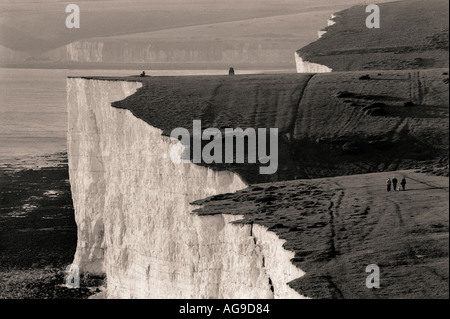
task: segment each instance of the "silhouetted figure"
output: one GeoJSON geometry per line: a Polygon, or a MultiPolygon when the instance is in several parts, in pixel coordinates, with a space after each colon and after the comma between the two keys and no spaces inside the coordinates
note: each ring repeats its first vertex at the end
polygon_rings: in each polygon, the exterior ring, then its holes
{"type": "Polygon", "coordinates": [[[395,192],[397,189],[397,185],[398,181],[396,177],[395,177],[392,179],[393,189],[395,192]]]}
{"type": "Polygon", "coordinates": [[[141,71],[143,72],[140,74],[140,77],[145,77],[145,71],[141,71]]]}
{"type": "Polygon", "coordinates": [[[387,187],[387,191],[390,192],[391,190],[391,181],[389,177],[387,181],[386,180],[387,187]]]}
{"type": "Polygon", "coordinates": [[[229,69],[229,75],[234,75],[235,73],[234,69],[235,68],[231,67],[229,69]]]}
{"type": "Polygon", "coordinates": [[[400,183],[400,184],[402,187],[403,192],[405,189],[406,181],[405,177],[403,177],[400,183]]]}

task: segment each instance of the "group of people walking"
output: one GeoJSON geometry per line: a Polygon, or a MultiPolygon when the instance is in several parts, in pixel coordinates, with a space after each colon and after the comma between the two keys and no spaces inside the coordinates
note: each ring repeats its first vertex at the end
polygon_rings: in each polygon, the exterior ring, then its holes
{"type": "Polygon", "coordinates": [[[390,192],[392,187],[394,192],[395,191],[405,190],[406,183],[406,179],[403,175],[403,177],[400,182],[401,188],[400,187],[397,187],[398,181],[399,180],[395,177],[394,176],[391,181],[390,177],[386,182],[387,187],[387,191],[390,192]]]}

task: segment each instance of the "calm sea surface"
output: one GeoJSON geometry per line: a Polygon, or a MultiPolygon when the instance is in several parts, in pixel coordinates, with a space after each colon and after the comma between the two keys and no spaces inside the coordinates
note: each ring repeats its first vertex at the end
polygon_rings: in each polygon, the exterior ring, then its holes
{"type": "MultiPolygon", "coordinates": [[[[0,69],[0,164],[26,156],[49,154],[66,151],[67,116],[66,105],[66,76],[84,75],[115,76],[126,76],[140,73],[140,70],[71,70],[35,69],[0,69]]],[[[227,74],[227,70],[188,70],[172,71],[154,71],[146,74],[151,75],[193,75],[208,74],[212,75],[227,74]]],[[[237,72],[242,74],[247,73],[267,73],[271,71],[252,71],[237,72]]],[[[282,73],[286,70],[278,70],[282,73]]]]}

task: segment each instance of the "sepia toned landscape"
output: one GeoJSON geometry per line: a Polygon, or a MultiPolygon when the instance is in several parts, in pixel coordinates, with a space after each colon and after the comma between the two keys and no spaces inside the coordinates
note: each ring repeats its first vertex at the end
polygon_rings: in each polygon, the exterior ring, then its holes
{"type": "Polygon", "coordinates": [[[64,22],[66,2],[0,2],[0,58],[3,74],[0,96],[0,240],[0,299],[8,299],[294,299],[448,299],[448,281],[449,137],[448,1],[379,1],[381,28],[367,28],[365,5],[356,1],[225,1],[155,1],[130,3],[121,1],[81,1],[81,29],[54,28],[64,22]],[[200,120],[202,130],[213,128],[216,133],[200,141],[200,151],[214,144],[214,154],[225,147],[226,129],[277,129],[276,149],[258,157],[261,162],[250,162],[250,137],[242,155],[233,148],[232,162],[194,162],[194,145],[188,161],[181,161],[182,142],[171,134],[179,128],[194,136],[193,121],[200,120]],[[80,288],[70,289],[65,284],[70,264],[80,268],[80,288]],[[260,169],[268,158],[276,159],[276,173],[262,175],[260,169]],[[374,265],[379,271],[379,286],[369,286],[370,270],[374,265]]]}

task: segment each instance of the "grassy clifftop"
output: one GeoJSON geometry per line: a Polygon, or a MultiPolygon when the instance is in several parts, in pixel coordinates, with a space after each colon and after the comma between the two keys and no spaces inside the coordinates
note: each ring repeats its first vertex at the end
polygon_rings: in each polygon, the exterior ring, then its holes
{"type": "Polygon", "coordinates": [[[352,299],[357,298],[371,299],[386,298],[449,298],[448,277],[448,185],[448,178],[420,174],[409,171],[357,175],[310,180],[303,180],[254,185],[233,194],[221,194],[193,203],[202,207],[195,211],[201,215],[220,214],[224,213],[242,215],[244,219],[236,222],[263,225],[286,241],[283,248],[296,252],[291,262],[306,272],[305,276],[292,281],[289,285],[302,294],[314,298],[352,299]],[[380,270],[380,289],[370,289],[366,288],[366,266],[376,264],[380,270]],[[407,184],[406,191],[386,192],[384,183],[386,178],[406,176],[407,184]]]}
{"type": "Polygon", "coordinates": [[[365,12],[365,6],[356,6],[337,13],[336,24],[326,28],[327,32],[322,38],[296,51],[304,60],[328,66],[335,71],[394,69],[422,69],[436,67],[449,67],[449,3],[445,0],[439,0],[421,1],[413,0],[380,4],[380,29],[368,29],[365,24],[365,19],[370,14],[365,12]]]}
{"type": "Polygon", "coordinates": [[[226,76],[167,77],[127,78],[143,81],[143,87],[125,100],[113,103],[114,107],[129,109],[135,116],[160,129],[168,136],[175,127],[183,127],[191,131],[193,120],[202,120],[202,128],[215,127],[220,129],[241,127],[266,128],[275,127],[279,129],[279,165],[277,173],[272,175],[259,175],[259,164],[214,164],[209,167],[234,171],[249,183],[256,183],[304,178],[315,178],[423,167],[448,166],[448,69],[435,69],[419,71],[387,71],[372,73],[364,80],[366,73],[352,72],[309,75],[305,74],[226,76]]]}

